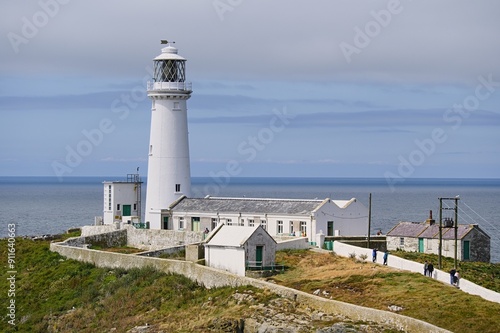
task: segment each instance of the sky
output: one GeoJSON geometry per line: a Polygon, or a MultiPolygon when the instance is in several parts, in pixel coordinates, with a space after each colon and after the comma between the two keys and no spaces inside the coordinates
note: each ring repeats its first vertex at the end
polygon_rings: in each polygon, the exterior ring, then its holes
{"type": "Polygon", "coordinates": [[[180,55],[186,58],[187,78],[194,86],[188,105],[191,175],[198,177],[381,177],[394,184],[409,178],[500,178],[500,19],[500,1],[351,1],[219,0],[197,1],[95,1],[55,0],[21,1],[6,0],[0,4],[0,176],[116,176],[134,172],[138,166],[142,175],[146,176],[149,139],[151,101],[146,97],[146,83],[151,77],[152,59],[161,52],[160,39],[174,41],[180,55]]]}

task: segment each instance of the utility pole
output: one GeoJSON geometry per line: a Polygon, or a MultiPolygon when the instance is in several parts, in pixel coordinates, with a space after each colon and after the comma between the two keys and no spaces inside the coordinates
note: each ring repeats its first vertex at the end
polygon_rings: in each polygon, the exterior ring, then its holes
{"type": "Polygon", "coordinates": [[[441,270],[442,266],[442,227],[443,229],[442,220],[442,210],[453,210],[454,212],[453,226],[454,230],[454,239],[455,243],[454,250],[454,268],[457,269],[458,241],[458,205],[459,195],[453,198],[439,198],[440,203],[439,206],[439,223],[440,221],[439,230],[439,248],[438,265],[441,270]],[[454,200],[454,207],[442,207],[443,200],[450,200],[448,201],[454,200]]]}
{"type": "Polygon", "coordinates": [[[373,194],[369,193],[369,203],[368,220],[368,232],[367,243],[368,248],[371,248],[370,240],[371,224],[371,209],[372,195],[373,194]]]}
{"type": "Polygon", "coordinates": [[[442,267],[442,198],[439,198],[439,236],[438,255],[438,266],[440,270],[442,267]]]}

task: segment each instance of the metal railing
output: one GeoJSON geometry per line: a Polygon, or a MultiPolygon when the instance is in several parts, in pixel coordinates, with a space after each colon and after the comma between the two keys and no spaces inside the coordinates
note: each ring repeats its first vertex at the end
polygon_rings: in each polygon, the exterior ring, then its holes
{"type": "Polygon", "coordinates": [[[157,90],[164,90],[183,91],[192,91],[192,83],[190,82],[148,82],[147,85],[147,89],[148,91],[157,90]]]}
{"type": "Polygon", "coordinates": [[[276,263],[274,263],[270,265],[266,265],[264,266],[262,261],[247,261],[246,264],[246,270],[257,271],[279,271],[283,272],[285,268],[285,265],[276,263]]]}

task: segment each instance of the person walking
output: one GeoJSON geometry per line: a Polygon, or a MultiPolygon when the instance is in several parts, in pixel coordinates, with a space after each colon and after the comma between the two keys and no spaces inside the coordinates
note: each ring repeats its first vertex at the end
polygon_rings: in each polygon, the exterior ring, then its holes
{"type": "Polygon", "coordinates": [[[459,284],[460,276],[459,271],[457,270],[454,276],[454,279],[455,285],[458,289],[459,288],[459,284]]]}
{"type": "Polygon", "coordinates": [[[450,275],[450,284],[453,285],[455,284],[455,276],[456,270],[453,268],[452,268],[449,273],[450,275]]]}
{"type": "Polygon", "coordinates": [[[432,263],[433,262],[429,263],[427,268],[429,276],[430,277],[432,277],[432,275],[434,268],[432,263]]]}
{"type": "Polygon", "coordinates": [[[389,252],[386,250],[383,257],[383,265],[387,265],[387,261],[389,252]]]}
{"type": "Polygon", "coordinates": [[[372,259],[373,263],[375,263],[377,258],[377,250],[375,247],[372,252],[372,259]]]}
{"type": "Polygon", "coordinates": [[[424,266],[424,276],[427,276],[428,272],[428,263],[429,262],[425,261],[424,266]]]}

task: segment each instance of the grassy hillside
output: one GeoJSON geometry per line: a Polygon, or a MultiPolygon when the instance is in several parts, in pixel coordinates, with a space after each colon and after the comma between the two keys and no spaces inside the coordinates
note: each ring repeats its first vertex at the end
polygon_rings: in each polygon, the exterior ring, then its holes
{"type": "MultiPolygon", "coordinates": [[[[16,285],[14,298],[8,296],[8,268],[6,264],[0,278],[0,303],[3,310],[0,332],[128,332],[135,327],[148,325],[148,329],[142,332],[234,332],[241,319],[245,319],[245,326],[257,328],[264,324],[291,327],[301,332],[315,332],[319,328],[340,325],[357,328],[362,332],[395,332],[399,331],[371,323],[353,323],[343,318],[326,315],[279,297],[269,292],[251,287],[206,289],[181,276],[165,274],[148,268],[130,270],[97,268],[92,265],[65,259],[58,254],[49,251],[49,242],[17,238],[15,243],[16,253],[16,285]],[[15,299],[16,326],[9,325],[6,306],[11,299],[15,299]]],[[[0,262],[7,263],[7,240],[1,239],[0,244],[0,262]]]]}
{"type": "MultiPolygon", "coordinates": [[[[310,251],[283,251],[278,253],[277,260],[286,264],[290,269],[283,274],[271,277],[274,282],[310,293],[320,289],[320,295],[329,298],[359,305],[388,311],[388,306],[395,305],[403,308],[400,314],[419,319],[454,332],[488,332],[495,333],[499,332],[500,322],[500,304],[487,301],[478,296],[467,294],[454,287],[426,277],[421,274],[401,271],[385,266],[360,261],[355,258],[348,258],[337,256],[331,253],[318,253],[310,251]]],[[[498,276],[493,279],[498,283],[498,276]]]]}

